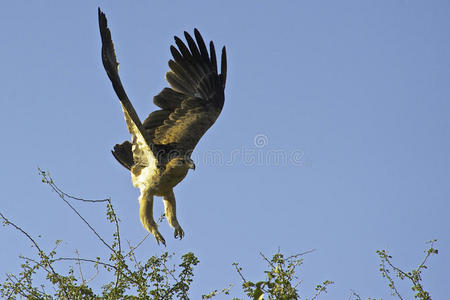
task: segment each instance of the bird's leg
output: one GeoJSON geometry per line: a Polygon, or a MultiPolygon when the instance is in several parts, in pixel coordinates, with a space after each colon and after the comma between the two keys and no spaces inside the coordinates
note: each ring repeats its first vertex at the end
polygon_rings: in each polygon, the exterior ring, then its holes
{"type": "Polygon", "coordinates": [[[161,242],[164,246],[166,245],[165,240],[158,230],[158,226],[153,218],[153,203],[154,195],[147,190],[143,190],[139,198],[140,210],[140,219],[142,224],[146,230],[153,234],[158,244],[161,242]]]}
{"type": "Polygon", "coordinates": [[[179,237],[181,240],[184,236],[184,232],[180,225],[179,224],[176,215],[176,202],[173,190],[171,190],[163,197],[165,208],[165,215],[171,227],[175,228],[174,235],[175,238],[179,237]]]}

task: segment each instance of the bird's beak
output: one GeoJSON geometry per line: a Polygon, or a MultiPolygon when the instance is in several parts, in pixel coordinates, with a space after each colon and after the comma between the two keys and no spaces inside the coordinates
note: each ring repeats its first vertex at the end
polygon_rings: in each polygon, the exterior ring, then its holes
{"type": "Polygon", "coordinates": [[[195,165],[192,161],[189,165],[189,168],[195,170],[195,165]]]}

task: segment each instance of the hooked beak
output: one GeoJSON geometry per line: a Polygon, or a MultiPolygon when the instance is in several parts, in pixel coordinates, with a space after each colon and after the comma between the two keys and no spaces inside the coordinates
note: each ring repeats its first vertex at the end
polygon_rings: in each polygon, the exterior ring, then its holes
{"type": "Polygon", "coordinates": [[[189,165],[189,168],[195,170],[195,166],[194,162],[191,161],[189,165]]]}

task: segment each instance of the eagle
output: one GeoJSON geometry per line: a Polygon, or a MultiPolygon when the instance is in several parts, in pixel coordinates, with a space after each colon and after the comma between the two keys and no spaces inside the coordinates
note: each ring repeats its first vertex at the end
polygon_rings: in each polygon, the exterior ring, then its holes
{"type": "Polygon", "coordinates": [[[196,169],[191,155],[196,145],[205,133],[215,122],[222,110],[225,98],[224,93],[227,69],[226,48],[222,48],[220,75],[218,71],[214,42],[209,42],[209,52],[199,31],[194,29],[194,39],[189,33],[183,32],[187,45],[178,37],[174,36],[176,47],[171,45],[170,50],[173,57],[168,63],[170,69],[166,74],[166,79],[169,85],[153,98],[153,103],[161,109],[152,112],[145,120],[141,122],[123,87],[118,71],[118,65],[110,32],[105,14],[98,8],[99,27],[102,41],[101,53],[103,65],[121,104],[127,126],[132,140],[115,145],[112,153],[117,161],[130,171],[133,185],[140,190],[139,202],[140,210],[140,220],[144,228],[154,236],[158,244],[166,245],[165,239],[158,230],[158,226],[153,217],[153,207],[154,195],[163,197],[167,221],[174,230],[174,237],[182,239],[185,234],[177,219],[176,210],[176,202],[173,188],[184,179],[190,169],[196,169]]]}

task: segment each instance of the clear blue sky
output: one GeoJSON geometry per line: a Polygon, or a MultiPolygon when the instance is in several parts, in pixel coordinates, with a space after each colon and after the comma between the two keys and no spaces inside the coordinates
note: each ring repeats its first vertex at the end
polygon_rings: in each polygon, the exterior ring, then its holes
{"type": "MultiPolygon", "coordinates": [[[[425,286],[431,290],[433,299],[444,299],[450,295],[449,273],[450,261],[450,83],[450,1],[381,0],[377,1],[332,1],[267,2],[217,1],[172,1],[164,4],[148,1],[121,2],[117,1],[3,1],[0,5],[1,108],[0,128],[2,128],[0,210],[39,240],[44,248],[50,249],[56,239],[63,239],[62,252],[72,256],[76,247],[82,256],[93,257],[106,252],[88,229],[39,179],[36,167],[48,170],[64,191],[88,198],[111,197],[121,220],[122,235],[135,243],[146,234],[138,219],[138,190],[131,185],[130,174],[109,154],[113,145],[129,138],[119,103],[102,67],[96,7],[100,5],[107,15],[115,44],[123,83],[141,118],[155,109],[151,98],[167,85],[164,79],[173,36],[198,28],[206,40],[214,40],[217,49],[226,44],[228,55],[228,75],[225,106],[219,119],[201,141],[194,152],[197,167],[176,189],[179,220],[187,235],[182,241],[174,240],[172,230],[165,221],[160,228],[168,243],[167,248],[158,247],[152,237],[139,250],[139,255],[146,257],[166,250],[181,254],[192,250],[200,259],[193,288],[193,300],[205,292],[233,283],[232,296],[241,296],[240,281],[231,264],[240,261],[247,277],[256,280],[263,277],[264,265],[258,253],[272,254],[279,248],[288,255],[316,248],[315,252],[307,256],[299,274],[303,280],[303,295],[312,296],[314,284],[327,279],[335,281],[325,299],[347,299],[353,289],[363,297],[390,298],[387,283],[378,272],[377,249],[389,249],[399,266],[409,269],[419,263],[427,240],[437,238],[440,254],[430,259],[431,269],[424,274],[425,286]],[[222,161],[205,159],[212,153],[221,155],[222,161]],[[285,159],[277,162],[272,159],[275,154],[285,159]],[[256,147],[256,136],[264,138],[256,147]]],[[[9,228],[1,228],[0,275],[18,270],[17,254],[33,254],[29,241],[9,228]]],[[[111,229],[104,221],[104,207],[76,206],[103,235],[110,235],[111,229]]],[[[162,212],[163,206],[158,197],[155,216],[162,212]]],[[[400,286],[407,299],[413,298],[406,286],[400,286]]]]}

